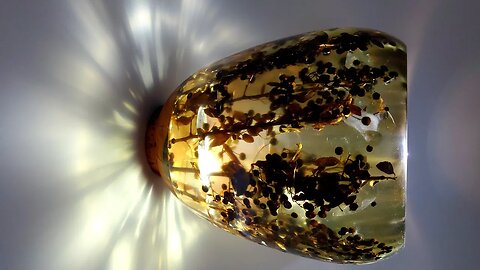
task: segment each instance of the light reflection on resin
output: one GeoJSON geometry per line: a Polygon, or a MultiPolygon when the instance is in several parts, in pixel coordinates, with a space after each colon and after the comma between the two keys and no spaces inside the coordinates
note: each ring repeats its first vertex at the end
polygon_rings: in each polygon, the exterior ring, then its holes
{"type": "Polygon", "coordinates": [[[341,263],[368,263],[385,257],[400,249],[404,240],[405,196],[406,83],[406,57],[405,46],[397,40],[380,32],[358,29],[334,29],[318,32],[312,32],[261,45],[221,60],[195,73],[180,86],[163,107],[161,115],[153,119],[147,134],[147,153],[150,164],[170,185],[177,197],[203,217],[226,231],[278,249],[303,256],[341,263]]]}

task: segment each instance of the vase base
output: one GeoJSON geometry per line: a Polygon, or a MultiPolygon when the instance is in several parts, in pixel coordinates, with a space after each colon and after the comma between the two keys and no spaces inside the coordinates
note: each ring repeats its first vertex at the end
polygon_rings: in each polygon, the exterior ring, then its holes
{"type": "Polygon", "coordinates": [[[147,159],[148,164],[152,171],[158,175],[160,175],[160,171],[158,159],[160,154],[158,149],[162,148],[158,145],[158,137],[160,125],[160,118],[163,105],[157,107],[151,115],[148,121],[145,136],[145,151],[147,159]]]}

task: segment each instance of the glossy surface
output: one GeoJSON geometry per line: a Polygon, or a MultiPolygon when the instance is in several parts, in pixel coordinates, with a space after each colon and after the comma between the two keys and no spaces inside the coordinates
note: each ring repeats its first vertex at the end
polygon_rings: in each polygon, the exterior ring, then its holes
{"type": "Polygon", "coordinates": [[[97,1],[19,0],[3,0],[0,10],[0,207],[0,268],[9,270],[44,269],[115,269],[210,270],[214,269],[311,270],[352,270],[366,267],[370,270],[394,270],[417,269],[427,270],[478,269],[479,218],[480,197],[478,135],[479,66],[480,28],[478,21],[479,1],[384,0],[304,1],[295,5],[292,0],[226,1],[101,0],[97,1]],[[409,143],[408,190],[405,249],[390,258],[368,266],[338,265],[284,253],[244,240],[225,232],[193,214],[164,186],[151,185],[154,175],[144,163],[143,143],[136,145],[144,135],[145,121],[156,106],[166,101],[176,87],[204,65],[258,44],[299,33],[337,26],[358,26],[382,30],[397,37],[408,45],[409,143]]]}
{"type": "Polygon", "coordinates": [[[399,249],[403,245],[405,208],[406,90],[406,54],[404,45],[397,40],[379,32],[359,29],[333,29],[324,31],[307,33],[257,46],[221,60],[195,73],[181,85],[164,106],[155,126],[157,132],[149,133],[153,143],[147,146],[152,164],[170,184],[177,197],[209,221],[226,230],[265,245],[304,256],[342,263],[365,263],[380,259],[399,249]]]}

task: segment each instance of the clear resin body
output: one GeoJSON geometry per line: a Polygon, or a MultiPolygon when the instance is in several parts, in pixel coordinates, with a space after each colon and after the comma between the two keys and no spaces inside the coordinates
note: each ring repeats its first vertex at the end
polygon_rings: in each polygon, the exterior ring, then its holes
{"type": "Polygon", "coordinates": [[[163,107],[161,115],[152,122],[149,130],[147,150],[151,166],[162,175],[178,198],[200,215],[224,230],[270,247],[308,257],[341,263],[367,263],[386,257],[401,248],[404,241],[406,166],[406,52],[403,44],[390,36],[376,31],[357,29],[334,29],[303,34],[261,45],[226,58],[195,73],[181,85],[163,107]]]}

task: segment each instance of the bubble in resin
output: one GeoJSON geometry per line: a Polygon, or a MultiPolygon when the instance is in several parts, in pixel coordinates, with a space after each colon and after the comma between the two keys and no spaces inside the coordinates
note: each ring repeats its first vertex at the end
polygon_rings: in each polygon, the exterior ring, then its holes
{"type": "Polygon", "coordinates": [[[311,32],[260,45],[223,59],[196,72],[178,88],[164,105],[161,114],[153,119],[147,132],[147,153],[150,165],[168,182],[175,195],[198,214],[228,232],[277,249],[307,257],[341,263],[369,263],[388,256],[402,247],[404,240],[406,164],[406,47],[398,40],[381,32],[352,28],[311,32]]]}

